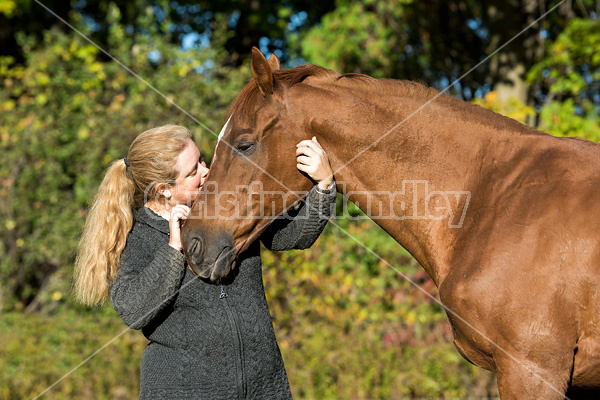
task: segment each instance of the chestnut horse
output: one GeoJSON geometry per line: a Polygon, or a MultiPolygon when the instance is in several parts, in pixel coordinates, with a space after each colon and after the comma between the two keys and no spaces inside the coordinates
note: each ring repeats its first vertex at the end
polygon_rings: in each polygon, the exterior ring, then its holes
{"type": "Polygon", "coordinates": [[[293,206],[314,184],[296,169],[295,143],[316,136],[329,156],[339,190],[344,193],[388,233],[414,256],[435,282],[453,329],[454,343],[462,356],[476,365],[496,372],[501,399],[562,399],[566,396],[596,397],[600,388],[600,250],[598,243],[600,204],[600,145],[583,140],[553,137],[477,106],[452,98],[412,82],[376,79],[358,74],[343,75],[311,64],[281,71],[276,56],[267,61],[257,48],[252,50],[252,79],[230,106],[228,121],[219,138],[208,180],[214,184],[204,186],[183,229],[184,247],[190,268],[199,275],[215,280],[230,273],[236,259],[273,219],[259,216],[279,215],[293,206]],[[423,187],[405,182],[427,182],[426,191],[423,187]]]}

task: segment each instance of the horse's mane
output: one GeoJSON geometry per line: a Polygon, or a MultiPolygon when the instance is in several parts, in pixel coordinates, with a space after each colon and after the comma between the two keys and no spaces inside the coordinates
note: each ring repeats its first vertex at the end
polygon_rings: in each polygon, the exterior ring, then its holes
{"type": "MultiPolygon", "coordinates": [[[[332,70],[312,64],[306,64],[293,68],[274,71],[274,89],[279,85],[290,87],[310,77],[324,80],[334,85],[350,89],[359,88],[369,91],[377,91],[378,95],[387,94],[417,98],[427,101],[436,97],[435,101],[450,104],[454,111],[461,111],[469,113],[475,112],[481,122],[485,122],[492,125],[501,126],[508,124],[516,124],[521,130],[523,125],[509,118],[496,114],[484,108],[462,101],[444,93],[441,96],[438,90],[428,87],[421,83],[405,80],[374,78],[367,75],[355,73],[340,74],[332,70]]],[[[255,80],[251,79],[239,94],[228,109],[228,119],[234,112],[244,118],[251,118],[251,114],[256,108],[256,104],[262,104],[266,99],[261,95],[255,80]]]]}
{"type": "Polygon", "coordinates": [[[433,88],[428,87],[422,83],[405,80],[374,78],[367,75],[355,73],[348,73],[337,77],[337,84],[349,88],[355,87],[358,85],[365,89],[376,91],[380,94],[385,94],[398,95],[410,97],[417,97],[421,99],[428,100],[438,95],[439,91],[433,88]]]}
{"type": "MultiPolygon", "coordinates": [[[[385,93],[411,96],[416,96],[427,99],[435,97],[439,92],[420,83],[409,81],[405,81],[389,79],[378,79],[362,74],[352,73],[344,74],[340,74],[332,70],[311,64],[307,64],[293,68],[274,71],[274,86],[281,85],[289,87],[301,82],[309,77],[325,79],[340,86],[350,88],[359,85],[366,89],[375,90],[385,93]]],[[[247,115],[255,109],[254,106],[257,102],[261,102],[265,100],[260,94],[255,80],[251,79],[238,95],[228,109],[228,118],[235,112],[240,114],[247,115]]]]}

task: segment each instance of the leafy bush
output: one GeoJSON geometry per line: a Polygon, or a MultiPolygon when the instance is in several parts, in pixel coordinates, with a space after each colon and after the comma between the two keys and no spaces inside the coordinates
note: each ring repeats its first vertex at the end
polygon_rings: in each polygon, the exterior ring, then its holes
{"type": "MultiPolygon", "coordinates": [[[[203,49],[184,51],[173,45],[153,42],[151,36],[141,34],[129,36],[118,22],[118,9],[114,7],[111,17],[111,51],[119,60],[166,97],[164,98],[115,62],[105,62],[100,51],[78,35],[49,31],[40,45],[22,34],[21,46],[30,50],[25,66],[16,66],[10,58],[0,58],[0,106],[5,111],[0,114],[0,192],[2,196],[0,236],[0,309],[22,309],[31,303],[52,272],[71,266],[87,209],[109,163],[124,156],[133,138],[146,129],[163,124],[174,123],[190,127],[200,150],[210,158],[217,138],[172,104],[176,104],[210,129],[218,132],[223,122],[225,110],[247,77],[248,68],[243,69],[244,73],[221,67],[214,61],[223,56],[217,50],[203,49]],[[159,54],[158,59],[149,60],[149,53],[159,54]]],[[[139,26],[154,26],[144,20],[151,18],[146,14],[141,14],[139,26]]]]}
{"type": "Polygon", "coordinates": [[[295,398],[327,399],[344,398],[447,398],[484,397],[497,395],[493,374],[473,366],[463,359],[454,348],[449,324],[441,307],[403,277],[402,273],[432,295],[437,297],[437,288],[417,262],[387,234],[370,220],[354,221],[343,219],[334,222],[360,242],[373,249],[397,270],[392,269],[331,223],[311,250],[280,253],[263,252],[265,286],[278,337],[295,398]]]}
{"type": "Polygon", "coordinates": [[[57,313],[49,315],[25,314],[13,312],[3,314],[0,324],[0,339],[4,345],[0,349],[0,368],[3,372],[0,376],[0,399],[22,399],[35,397],[64,376],[62,380],[45,393],[42,398],[47,399],[130,399],[136,397],[139,390],[139,371],[141,356],[147,340],[139,333],[128,329],[110,307],[92,314],[72,305],[71,307],[61,307],[57,313]],[[71,373],[69,372],[99,349],[103,349],[98,354],[71,373]]]}

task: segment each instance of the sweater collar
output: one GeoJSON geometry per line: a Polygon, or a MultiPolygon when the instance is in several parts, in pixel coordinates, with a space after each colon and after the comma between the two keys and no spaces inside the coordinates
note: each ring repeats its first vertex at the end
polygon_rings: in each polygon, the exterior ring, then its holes
{"type": "Polygon", "coordinates": [[[135,210],[135,220],[143,223],[167,235],[171,234],[170,233],[169,226],[169,222],[164,218],[149,208],[144,206],[143,206],[135,210]]]}

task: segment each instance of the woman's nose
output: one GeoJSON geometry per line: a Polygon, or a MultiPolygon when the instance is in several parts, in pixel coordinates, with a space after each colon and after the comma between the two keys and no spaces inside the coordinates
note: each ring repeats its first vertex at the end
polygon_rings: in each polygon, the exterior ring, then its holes
{"type": "Polygon", "coordinates": [[[204,166],[206,165],[202,164],[200,168],[201,168],[200,173],[201,171],[201,178],[200,185],[202,186],[204,183],[208,175],[209,169],[204,166]]]}

